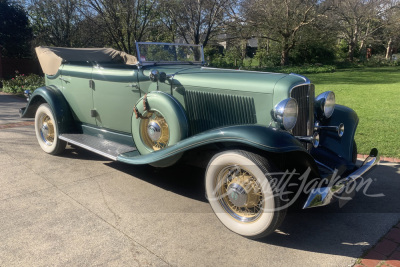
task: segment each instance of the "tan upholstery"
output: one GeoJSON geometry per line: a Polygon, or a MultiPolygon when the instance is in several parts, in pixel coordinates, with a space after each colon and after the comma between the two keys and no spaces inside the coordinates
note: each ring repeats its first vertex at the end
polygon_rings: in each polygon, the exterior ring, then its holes
{"type": "Polygon", "coordinates": [[[40,46],[35,49],[41,66],[44,73],[50,75],[55,75],[57,72],[63,61],[80,61],[103,62],[120,62],[121,64],[132,65],[137,63],[136,57],[120,51],[109,48],[72,48],[50,47],[46,47],[40,46]]]}

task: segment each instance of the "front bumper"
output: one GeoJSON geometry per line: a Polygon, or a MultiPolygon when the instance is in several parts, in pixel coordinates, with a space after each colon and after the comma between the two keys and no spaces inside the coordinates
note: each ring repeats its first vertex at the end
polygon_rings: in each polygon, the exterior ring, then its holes
{"type": "Polygon", "coordinates": [[[349,175],[345,178],[333,184],[326,187],[321,187],[313,189],[310,193],[307,200],[304,205],[303,209],[315,207],[324,206],[329,204],[338,200],[340,201],[340,205],[344,205],[348,201],[351,199],[351,194],[354,193],[354,187],[352,187],[353,183],[359,178],[374,167],[380,161],[379,154],[377,149],[372,149],[369,156],[358,169],[349,175]]]}

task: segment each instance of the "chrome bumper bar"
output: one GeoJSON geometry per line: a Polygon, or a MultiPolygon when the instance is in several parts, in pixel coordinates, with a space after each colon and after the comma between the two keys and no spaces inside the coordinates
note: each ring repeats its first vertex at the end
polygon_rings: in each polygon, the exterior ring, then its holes
{"type": "Polygon", "coordinates": [[[311,191],[306,202],[303,207],[303,209],[315,207],[324,206],[329,204],[337,200],[341,200],[341,205],[343,205],[352,198],[349,198],[349,192],[347,192],[346,188],[372,168],[375,165],[380,161],[378,150],[374,148],[371,151],[369,157],[367,157],[363,163],[360,168],[359,168],[344,179],[341,179],[338,183],[331,186],[325,187],[316,188],[311,191]]]}

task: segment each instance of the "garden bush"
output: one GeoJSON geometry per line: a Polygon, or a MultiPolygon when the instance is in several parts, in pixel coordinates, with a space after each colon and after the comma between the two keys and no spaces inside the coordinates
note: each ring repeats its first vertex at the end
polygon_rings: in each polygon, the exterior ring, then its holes
{"type": "Polygon", "coordinates": [[[8,93],[18,94],[22,94],[25,90],[31,90],[32,92],[36,89],[40,87],[45,85],[45,81],[44,78],[35,74],[26,75],[17,73],[16,71],[16,73],[15,77],[10,80],[3,80],[2,82],[3,86],[2,91],[8,93]]]}

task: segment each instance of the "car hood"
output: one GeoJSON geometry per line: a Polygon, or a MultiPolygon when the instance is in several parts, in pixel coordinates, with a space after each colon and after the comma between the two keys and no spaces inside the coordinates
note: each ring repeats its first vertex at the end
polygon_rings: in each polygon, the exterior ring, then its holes
{"type": "Polygon", "coordinates": [[[144,73],[148,75],[151,69],[156,69],[160,72],[164,72],[168,75],[173,75],[173,85],[182,86],[186,88],[195,87],[199,87],[222,90],[221,89],[240,91],[244,91],[256,93],[265,93],[272,94],[277,86],[278,83],[285,85],[286,90],[296,84],[303,83],[305,78],[295,75],[276,73],[249,71],[225,69],[221,69],[206,67],[186,65],[169,65],[163,66],[158,66],[146,67],[144,73]]]}

